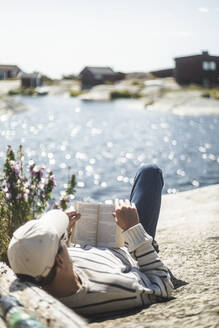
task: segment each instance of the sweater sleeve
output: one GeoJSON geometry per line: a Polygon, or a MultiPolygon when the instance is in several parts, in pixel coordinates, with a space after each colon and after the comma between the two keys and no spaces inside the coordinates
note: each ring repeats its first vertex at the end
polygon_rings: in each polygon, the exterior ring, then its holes
{"type": "Polygon", "coordinates": [[[169,275],[167,267],[163,264],[153,246],[152,245],[152,238],[144,229],[140,223],[123,232],[123,236],[126,243],[129,251],[133,258],[137,261],[140,271],[144,273],[145,279],[145,284],[153,290],[154,295],[169,298],[171,294],[173,287],[169,275]]]}

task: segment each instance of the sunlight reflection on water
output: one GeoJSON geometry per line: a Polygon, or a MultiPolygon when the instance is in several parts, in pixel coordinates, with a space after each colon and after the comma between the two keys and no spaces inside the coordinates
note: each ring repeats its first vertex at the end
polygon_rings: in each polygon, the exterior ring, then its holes
{"type": "Polygon", "coordinates": [[[0,118],[0,161],[2,165],[5,155],[6,145],[18,146],[21,142],[24,147],[25,157],[29,160],[33,159],[39,164],[44,164],[51,167],[55,172],[58,184],[57,193],[61,192],[68,176],[72,173],[76,173],[78,183],[77,188],[76,198],[83,199],[109,200],[116,197],[123,198],[128,197],[135,173],[139,166],[145,163],[156,163],[162,168],[165,179],[165,185],[164,192],[174,193],[180,190],[184,190],[219,182],[219,149],[217,140],[219,140],[218,117],[214,116],[198,117],[180,117],[165,113],[149,112],[136,105],[133,101],[123,101],[95,103],[84,103],[76,99],[53,96],[41,98],[22,97],[22,101],[31,106],[31,110],[9,118],[0,118]]]}

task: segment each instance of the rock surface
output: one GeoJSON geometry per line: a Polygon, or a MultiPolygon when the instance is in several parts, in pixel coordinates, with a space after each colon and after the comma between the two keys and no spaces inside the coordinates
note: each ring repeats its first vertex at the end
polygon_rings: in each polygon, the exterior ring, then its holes
{"type": "Polygon", "coordinates": [[[28,109],[28,107],[21,102],[14,98],[9,96],[6,96],[0,99],[0,120],[3,121],[5,120],[12,115],[17,113],[22,112],[28,109]]]}
{"type": "Polygon", "coordinates": [[[3,95],[7,95],[10,90],[19,88],[21,85],[21,84],[20,80],[0,80],[0,96],[3,95]]]}
{"type": "Polygon", "coordinates": [[[150,97],[145,100],[146,108],[150,110],[165,112],[170,112],[177,115],[189,115],[193,116],[214,114],[215,115],[219,115],[219,101],[212,98],[206,98],[202,96],[203,92],[199,91],[184,91],[180,90],[180,91],[171,92],[167,93],[161,97],[157,97],[151,105],[150,102],[150,97]],[[148,101],[148,106],[147,104],[148,101]]]}
{"type": "Polygon", "coordinates": [[[173,295],[174,299],[164,303],[155,304],[135,314],[106,321],[90,323],[91,328],[111,328],[117,326],[121,328],[155,328],[166,327],[170,328],[183,327],[203,327],[214,328],[219,327],[219,201],[219,185],[211,186],[175,194],[163,196],[162,206],[156,238],[159,244],[160,250],[160,256],[178,280],[179,287],[174,291],[173,295]]]}

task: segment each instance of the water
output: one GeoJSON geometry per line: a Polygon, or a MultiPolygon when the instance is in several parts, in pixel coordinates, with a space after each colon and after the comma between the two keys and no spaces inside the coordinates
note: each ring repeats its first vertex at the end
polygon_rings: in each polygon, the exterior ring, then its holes
{"type": "Polygon", "coordinates": [[[148,111],[140,107],[137,102],[128,100],[121,100],[114,102],[83,102],[77,99],[61,96],[48,96],[44,97],[29,97],[19,98],[32,109],[16,115],[5,121],[0,121],[0,165],[2,166],[5,156],[6,145],[10,144],[15,148],[21,143],[24,147],[26,162],[32,159],[38,164],[44,164],[54,170],[57,182],[56,195],[63,190],[68,177],[72,173],[76,173],[78,184],[77,188],[76,199],[94,199],[100,201],[104,201],[116,198],[127,198],[129,194],[135,173],[139,166],[145,163],[156,163],[163,169],[165,182],[164,193],[172,193],[212,184],[219,183],[219,148],[218,144],[219,136],[219,116],[186,117],[176,116],[169,113],[163,113],[148,111]]]}

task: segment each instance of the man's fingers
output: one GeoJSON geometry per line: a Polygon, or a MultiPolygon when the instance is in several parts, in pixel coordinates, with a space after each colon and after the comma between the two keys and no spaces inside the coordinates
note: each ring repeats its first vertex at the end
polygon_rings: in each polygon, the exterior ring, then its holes
{"type": "Polygon", "coordinates": [[[119,199],[115,199],[115,210],[116,210],[120,209],[121,205],[120,207],[120,200],[119,199]]]}
{"type": "Polygon", "coordinates": [[[76,222],[80,219],[81,215],[82,214],[74,212],[71,216],[69,215],[68,214],[69,220],[69,224],[67,230],[70,234],[71,230],[74,226],[76,222]]]}
{"type": "Polygon", "coordinates": [[[77,213],[71,218],[78,219],[82,216],[81,215],[80,213],[77,213]]]}
{"type": "Polygon", "coordinates": [[[71,221],[75,221],[79,219],[81,216],[81,214],[79,213],[75,213],[75,214],[69,217],[69,218],[71,221]]]}
{"type": "Polygon", "coordinates": [[[121,199],[116,199],[115,202],[115,209],[118,210],[123,208],[121,207],[130,207],[135,208],[135,204],[133,203],[129,203],[131,202],[127,199],[125,199],[125,201],[121,199]]]}
{"type": "Polygon", "coordinates": [[[136,208],[135,202],[134,204],[132,201],[131,206],[132,208],[136,208]]]}
{"type": "Polygon", "coordinates": [[[71,216],[72,215],[76,214],[77,212],[74,210],[73,210],[69,212],[66,212],[66,214],[71,216]]]}
{"type": "Polygon", "coordinates": [[[73,211],[67,212],[65,212],[69,219],[70,219],[78,213],[74,210],[73,211]]]}

